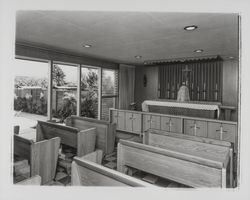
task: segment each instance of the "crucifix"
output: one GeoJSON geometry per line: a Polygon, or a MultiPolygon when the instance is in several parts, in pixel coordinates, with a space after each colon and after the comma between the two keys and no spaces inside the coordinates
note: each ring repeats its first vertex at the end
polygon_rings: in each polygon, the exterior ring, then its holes
{"type": "Polygon", "coordinates": [[[185,66],[185,69],[182,70],[183,74],[184,72],[185,81],[185,85],[188,86],[188,78],[189,72],[190,74],[192,70],[188,69],[188,65],[185,66]]]}

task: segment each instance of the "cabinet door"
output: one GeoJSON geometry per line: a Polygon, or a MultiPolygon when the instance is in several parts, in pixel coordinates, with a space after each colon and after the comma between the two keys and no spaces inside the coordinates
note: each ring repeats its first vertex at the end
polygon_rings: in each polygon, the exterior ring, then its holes
{"type": "Polygon", "coordinates": [[[236,141],[236,133],[237,129],[236,125],[232,124],[223,124],[225,123],[222,124],[223,128],[222,140],[231,142],[235,143],[236,141]]]}
{"type": "Polygon", "coordinates": [[[161,121],[160,116],[151,115],[151,120],[150,125],[151,123],[150,127],[153,129],[160,129],[161,123],[161,121]]]}
{"type": "Polygon", "coordinates": [[[170,127],[169,131],[171,132],[178,133],[182,133],[182,119],[180,118],[172,118],[171,116],[170,121],[170,127]]]}
{"type": "Polygon", "coordinates": [[[125,130],[125,113],[121,111],[118,111],[117,118],[117,129],[121,130],[125,130]]]}
{"type": "Polygon", "coordinates": [[[228,124],[216,122],[208,122],[208,137],[214,139],[227,141],[235,143],[236,139],[236,125],[232,124],[228,124]]]}
{"type": "Polygon", "coordinates": [[[142,124],[141,120],[141,116],[142,118],[141,114],[139,114],[133,113],[132,118],[132,130],[135,134],[136,133],[140,134],[141,132],[141,122],[142,124]]]}
{"type": "Polygon", "coordinates": [[[116,110],[111,110],[111,121],[112,123],[116,123],[117,125],[118,121],[118,111],[116,110]]]}
{"type": "Polygon", "coordinates": [[[184,133],[190,135],[203,137],[207,137],[207,122],[204,121],[194,120],[185,119],[184,122],[184,133]]]}
{"type": "Polygon", "coordinates": [[[133,118],[132,113],[128,112],[126,112],[125,117],[125,130],[130,132],[134,131],[132,129],[132,124],[133,118]]]}
{"type": "Polygon", "coordinates": [[[170,118],[168,117],[163,116],[165,117],[163,117],[162,115],[161,120],[161,130],[166,131],[170,131],[170,127],[169,124],[170,126],[169,120],[170,122],[170,118]]]}
{"type": "Polygon", "coordinates": [[[151,128],[151,122],[150,124],[151,120],[151,115],[147,114],[143,114],[143,131],[146,131],[151,128]]]}

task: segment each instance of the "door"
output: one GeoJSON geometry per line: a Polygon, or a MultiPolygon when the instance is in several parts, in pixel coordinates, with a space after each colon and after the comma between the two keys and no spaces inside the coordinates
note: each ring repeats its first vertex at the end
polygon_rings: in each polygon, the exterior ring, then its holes
{"type": "Polygon", "coordinates": [[[126,131],[133,132],[132,125],[133,121],[133,117],[132,113],[128,112],[126,112],[125,117],[125,129],[126,131]]]}
{"type": "Polygon", "coordinates": [[[182,133],[182,118],[170,118],[170,127],[169,131],[171,132],[178,133],[182,133]]]}
{"type": "Polygon", "coordinates": [[[235,143],[236,139],[236,125],[232,124],[228,124],[213,122],[208,122],[208,137],[214,139],[227,141],[235,143]]]}
{"type": "Polygon", "coordinates": [[[153,129],[160,129],[161,127],[161,121],[160,116],[152,115],[151,115],[150,127],[153,129]]]}
{"type": "Polygon", "coordinates": [[[142,123],[141,125],[142,121],[141,122],[142,115],[140,114],[133,113],[132,118],[132,129],[134,133],[142,134],[141,133],[141,129],[142,123]]]}
{"type": "Polygon", "coordinates": [[[117,129],[121,130],[125,130],[125,113],[121,111],[118,111],[117,118],[117,129]]]}
{"type": "Polygon", "coordinates": [[[194,136],[207,137],[207,122],[204,121],[194,120],[185,119],[184,122],[184,134],[192,135],[194,136]]]}
{"type": "Polygon", "coordinates": [[[151,120],[151,115],[147,114],[143,114],[143,131],[146,131],[151,128],[151,122],[150,124],[151,120]]]}

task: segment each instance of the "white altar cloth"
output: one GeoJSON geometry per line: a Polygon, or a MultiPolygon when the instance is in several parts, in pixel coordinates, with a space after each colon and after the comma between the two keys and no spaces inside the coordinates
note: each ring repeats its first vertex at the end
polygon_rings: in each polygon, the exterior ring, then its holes
{"type": "Polygon", "coordinates": [[[217,111],[217,117],[219,118],[220,111],[220,107],[221,103],[217,102],[206,102],[196,101],[182,102],[167,100],[161,100],[156,99],[158,100],[145,100],[142,104],[142,111],[147,112],[149,112],[149,105],[156,106],[165,106],[170,107],[185,108],[203,110],[210,110],[217,111]]]}

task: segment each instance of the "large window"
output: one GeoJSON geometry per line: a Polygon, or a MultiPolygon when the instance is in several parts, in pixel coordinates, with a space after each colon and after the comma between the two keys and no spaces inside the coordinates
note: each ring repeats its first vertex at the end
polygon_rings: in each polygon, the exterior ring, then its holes
{"type": "MultiPolygon", "coordinates": [[[[109,108],[116,108],[118,97],[118,70],[104,69],[91,66],[68,64],[50,61],[52,62],[51,76],[49,72],[50,63],[46,62],[42,62],[22,60],[17,59],[16,61],[18,66],[15,70],[15,94],[14,107],[15,111],[42,115],[59,119],[62,123],[69,115],[75,115],[106,120],[109,120],[109,108]],[[50,75],[52,80],[51,91],[47,91],[49,87],[50,89],[49,80],[50,75]],[[47,108],[50,108],[52,112],[48,112],[47,108]],[[51,98],[51,103],[49,106],[48,103],[51,98]],[[53,115],[47,115],[51,113],[53,115]]],[[[42,120],[40,117],[36,119],[42,120]]]]}
{"type": "Polygon", "coordinates": [[[53,88],[52,91],[52,113],[53,117],[58,118],[62,121],[64,121],[68,116],[72,115],[76,115],[77,103],[77,68],[76,66],[57,64],[53,64],[52,75],[53,88]]]}
{"type": "Polygon", "coordinates": [[[102,72],[102,89],[101,108],[101,119],[106,120],[110,119],[109,118],[109,108],[115,108],[116,106],[118,95],[118,74],[117,70],[103,69],[102,72]]]}
{"type": "Polygon", "coordinates": [[[14,96],[14,110],[22,114],[27,116],[31,114],[42,115],[47,116],[47,108],[48,86],[48,63],[44,62],[30,61],[26,60],[16,59],[15,71],[14,96]]]}
{"type": "Polygon", "coordinates": [[[99,81],[98,77],[98,73],[99,69],[87,66],[82,66],[81,69],[81,103],[80,108],[81,106],[80,114],[81,116],[93,118],[98,118],[98,81],[99,81]]]}

